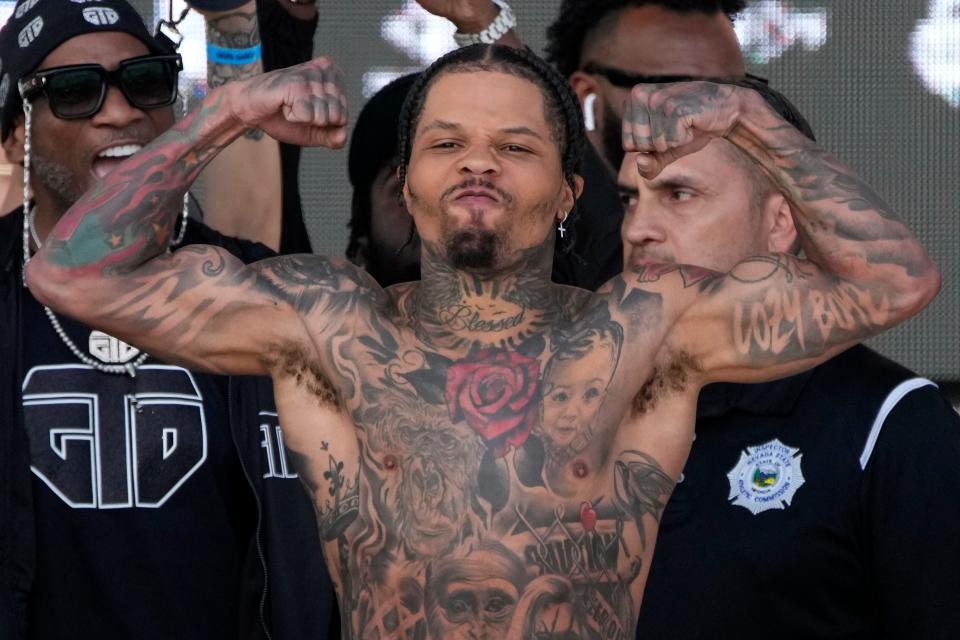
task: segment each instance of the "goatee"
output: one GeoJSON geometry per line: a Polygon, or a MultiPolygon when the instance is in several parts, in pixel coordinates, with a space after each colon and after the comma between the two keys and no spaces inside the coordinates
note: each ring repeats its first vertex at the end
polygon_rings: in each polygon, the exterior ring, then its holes
{"type": "Polygon", "coordinates": [[[482,229],[466,229],[458,232],[448,239],[446,245],[447,255],[452,266],[458,269],[468,269],[481,270],[490,269],[494,266],[499,247],[499,239],[495,231],[482,229]]]}

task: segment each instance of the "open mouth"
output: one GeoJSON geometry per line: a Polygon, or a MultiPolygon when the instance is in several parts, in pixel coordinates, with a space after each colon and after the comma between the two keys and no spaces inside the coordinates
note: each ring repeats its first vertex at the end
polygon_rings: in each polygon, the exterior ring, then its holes
{"type": "Polygon", "coordinates": [[[142,149],[144,145],[136,144],[123,144],[109,147],[104,149],[97,155],[92,164],[92,170],[98,179],[102,178],[111,172],[121,163],[128,158],[142,149]]]}
{"type": "Polygon", "coordinates": [[[578,429],[575,425],[567,426],[558,426],[560,425],[554,427],[554,430],[557,436],[561,436],[565,438],[574,435],[578,429]]]}

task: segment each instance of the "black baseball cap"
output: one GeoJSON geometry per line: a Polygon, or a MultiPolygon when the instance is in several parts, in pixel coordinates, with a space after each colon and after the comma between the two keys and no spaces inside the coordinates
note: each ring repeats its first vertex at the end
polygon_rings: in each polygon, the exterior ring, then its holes
{"type": "Polygon", "coordinates": [[[143,43],[152,54],[167,54],[175,52],[169,45],[153,37],[147,29],[140,15],[127,1],[120,0],[19,0],[8,21],[0,31],[0,133],[5,140],[12,129],[15,117],[22,112],[22,104],[18,89],[20,79],[34,71],[51,52],[68,40],[79,35],[97,32],[119,32],[128,33],[143,43]]]}

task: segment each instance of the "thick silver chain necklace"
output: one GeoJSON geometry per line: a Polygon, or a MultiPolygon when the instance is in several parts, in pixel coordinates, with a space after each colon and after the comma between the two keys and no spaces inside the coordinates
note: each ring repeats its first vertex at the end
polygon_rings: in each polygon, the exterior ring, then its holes
{"type": "MultiPolygon", "coordinates": [[[[30,207],[31,193],[29,185],[30,173],[31,123],[32,106],[29,101],[24,101],[23,107],[25,116],[23,207],[24,216],[23,233],[23,283],[26,288],[25,271],[30,258],[30,241],[33,240],[38,251],[42,246],[35,224],[35,210],[30,207]]],[[[143,351],[132,361],[120,364],[107,364],[99,361],[82,352],[65,331],[55,313],[47,305],[42,305],[52,327],[63,343],[81,362],[101,372],[113,374],[126,374],[135,379],[137,370],[150,355],[143,351]]],[[[180,243],[185,235],[188,218],[189,195],[185,193],[184,198],[181,228],[176,238],[170,242],[171,247],[180,243]]]]}
{"type": "Polygon", "coordinates": [[[150,355],[142,351],[137,358],[124,364],[105,364],[83,353],[66,333],[55,314],[48,306],[44,305],[44,310],[54,330],[68,349],[83,363],[105,373],[118,374],[126,374],[135,379],[137,370],[150,355]]]}
{"type": "MultiPolygon", "coordinates": [[[[136,378],[136,371],[146,360],[150,355],[143,351],[132,361],[121,364],[107,364],[99,361],[82,352],[66,332],[55,313],[47,305],[43,305],[44,311],[50,322],[53,329],[67,348],[83,363],[101,372],[113,374],[127,374],[132,378],[136,378]]],[[[42,246],[35,227],[35,212],[25,205],[24,212],[24,229],[29,231],[24,233],[26,244],[24,248],[24,268],[29,258],[29,239],[31,236],[38,250],[42,246]]]]}

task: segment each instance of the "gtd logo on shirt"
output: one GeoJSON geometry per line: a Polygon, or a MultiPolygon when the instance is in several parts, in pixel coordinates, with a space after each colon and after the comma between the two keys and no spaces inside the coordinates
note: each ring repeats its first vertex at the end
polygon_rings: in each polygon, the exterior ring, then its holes
{"type": "Polygon", "coordinates": [[[89,7],[82,10],[82,14],[85,20],[91,24],[98,26],[103,26],[115,24],[119,21],[119,16],[114,9],[106,7],[89,7]]]}
{"type": "Polygon", "coordinates": [[[202,396],[191,373],[181,368],[167,365],[144,365],[137,370],[136,394],[129,394],[129,377],[105,374],[83,365],[50,365],[31,368],[23,383],[24,422],[29,439],[33,473],[68,505],[74,508],[156,508],[162,506],[206,460],[208,443],[202,396]]]}

